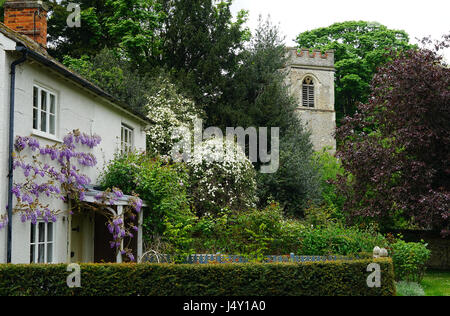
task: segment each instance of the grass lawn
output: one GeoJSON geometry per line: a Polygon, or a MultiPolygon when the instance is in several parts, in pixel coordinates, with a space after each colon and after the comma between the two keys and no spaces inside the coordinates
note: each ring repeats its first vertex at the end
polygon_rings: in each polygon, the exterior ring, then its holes
{"type": "Polygon", "coordinates": [[[426,296],[450,296],[450,271],[428,271],[425,276],[421,284],[425,292],[426,296]]]}

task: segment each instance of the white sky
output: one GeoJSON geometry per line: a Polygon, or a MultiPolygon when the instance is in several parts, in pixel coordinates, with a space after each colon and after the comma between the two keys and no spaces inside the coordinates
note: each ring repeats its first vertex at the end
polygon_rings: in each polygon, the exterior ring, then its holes
{"type": "MultiPolygon", "coordinates": [[[[233,0],[232,10],[234,14],[240,10],[245,9],[251,11],[248,24],[252,30],[256,28],[259,15],[266,17],[270,14],[272,22],[280,25],[280,30],[286,37],[286,44],[290,46],[294,45],[293,41],[299,33],[321,27],[325,27],[337,22],[360,20],[378,22],[392,29],[400,29],[405,31],[409,34],[411,41],[415,43],[415,39],[430,35],[439,40],[443,34],[450,33],[450,0],[444,0],[358,0],[233,0]]],[[[445,52],[446,60],[450,62],[450,49],[445,52]]]]}

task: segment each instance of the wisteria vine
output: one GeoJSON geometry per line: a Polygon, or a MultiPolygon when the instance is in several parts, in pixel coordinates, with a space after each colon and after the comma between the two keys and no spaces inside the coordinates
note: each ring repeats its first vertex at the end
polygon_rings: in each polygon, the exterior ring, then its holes
{"type": "MultiPolygon", "coordinates": [[[[50,200],[60,200],[67,204],[71,201],[69,210],[70,214],[83,209],[89,209],[103,214],[107,219],[108,230],[112,235],[111,248],[115,248],[117,252],[121,251],[122,255],[127,255],[130,260],[135,261],[132,252],[127,246],[122,249],[122,244],[125,238],[133,238],[138,229],[135,223],[137,216],[141,211],[143,202],[136,194],[129,199],[129,205],[123,207],[122,217],[114,214],[107,209],[125,196],[119,188],[108,189],[95,196],[95,203],[85,203],[87,186],[91,181],[89,177],[81,172],[80,168],[90,168],[96,166],[97,161],[94,155],[77,149],[82,147],[92,149],[101,143],[101,137],[96,135],[92,136],[82,133],[77,129],[65,136],[62,144],[49,145],[41,146],[38,140],[32,137],[16,137],[15,144],[15,150],[13,154],[13,169],[16,173],[21,170],[24,176],[20,182],[15,182],[12,189],[16,202],[13,212],[21,214],[22,222],[31,221],[34,225],[40,219],[46,222],[56,222],[63,210],[54,208],[55,203],[49,204],[50,200]],[[29,157],[25,152],[29,152],[29,157]]],[[[0,218],[0,230],[8,225],[8,216],[3,214],[0,218]]]]}

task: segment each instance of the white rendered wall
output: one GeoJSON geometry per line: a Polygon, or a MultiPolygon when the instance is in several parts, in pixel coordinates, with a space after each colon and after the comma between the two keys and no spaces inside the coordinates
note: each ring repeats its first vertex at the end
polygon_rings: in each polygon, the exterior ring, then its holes
{"type": "MultiPolygon", "coordinates": [[[[9,92],[10,78],[9,74],[10,70],[10,66],[6,58],[6,49],[12,49],[15,47],[15,43],[0,33],[0,215],[6,214],[7,195],[8,153],[8,140],[9,118],[9,92]]],[[[7,231],[5,228],[0,231],[0,263],[6,262],[7,231]]]]}
{"type": "MultiPolygon", "coordinates": [[[[18,67],[16,77],[16,83],[15,136],[28,136],[33,135],[32,124],[32,107],[33,85],[37,84],[54,92],[57,96],[57,131],[56,140],[47,139],[34,135],[42,145],[55,143],[62,140],[67,133],[75,129],[88,134],[96,134],[102,137],[102,144],[92,151],[98,159],[97,167],[81,169],[92,179],[91,183],[96,183],[99,175],[106,163],[113,158],[120,148],[121,126],[123,122],[134,129],[134,147],[139,150],[145,150],[145,135],[142,122],[127,113],[115,108],[105,100],[91,93],[45,67],[35,62],[28,62],[18,67]]],[[[7,164],[7,155],[4,151],[7,146],[7,131],[2,130],[7,126],[8,119],[3,114],[8,113],[9,103],[9,98],[3,95],[10,90],[3,83],[5,77],[9,81],[9,71],[3,71],[4,64],[8,65],[17,58],[9,52],[5,53],[0,49],[0,106],[0,162],[1,166],[0,171],[0,207],[3,211],[6,202],[7,186],[5,171],[7,164]]],[[[15,215],[13,219],[13,244],[12,263],[29,263],[29,248],[30,222],[21,223],[19,216],[15,215]]],[[[67,207],[63,202],[53,201],[51,207],[63,210],[55,226],[54,262],[67,262],[68,225],[67,207]]],[[[0,233],[0,262],[6,262],[6,231],[4,228],[0,233]]],[[[19,182],[22,176],[20,171],[16,171],[15,180],[19,182]]]]}

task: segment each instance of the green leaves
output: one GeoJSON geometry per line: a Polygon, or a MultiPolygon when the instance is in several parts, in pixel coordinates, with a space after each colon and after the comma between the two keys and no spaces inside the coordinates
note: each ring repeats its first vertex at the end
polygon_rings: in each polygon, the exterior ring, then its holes
{"type": "Polygon", "coordinates": [[[257,264],[253,263],[237,264],[81,264],[81,287],[72,289],[67,286],[66,281],[67,276],[66,265],[0,265],[0,296],[6,296],[365,296],[391,296],[395,294],[395,285],[391,259],[378,259],[374,261],[380,265],[382,278],[381,288],[368,288],[366,281],[367,276],[366,269],[373,259],[366,260],[304,263],[300,264],[285,263],[281,264],[257,264]]]}
{"type": "Polygon", "coordinates": [[[319,28],[314,30],[301,33],[297,38],[298,46],[304,48],[314,48],[324,50],[335,50],[336,86],[336,107],[338,122],[346,115],[352,115],[356,108],[357,102],[366,102],[370,91],[369,86],[370,82],[378,67],[390,60],[386,53],[386,49],[399,50],[405,50],[413,47],[409,42],[409,38],[406,32],[399,30],[392,30],[378,23],[362,21],[347,21],[349,22],[336,23],[328,27],[319,28]]]}
{"type": "Polygon", "coordinates": [[[113,12],[112,16],[105,18],[105,24],[109,34],[113,39],[124,51],[135,67],[145,67],[147,63],[152,63],[153,59],[161,53],[161,42],[156,33],[161,27],[165,14],[161,11],[161,7],[156,0],[107,0],[106,5],[110,6],[113,12]]]}
{"type": "Polygon", "coordinates": [[[409,243],[402,240],[399,240],[392,245],[392,257],[394,264],[394,268],[396,280],[416,282],[420,283],[424,275],[427,261],[430,257],[431,251],[427,248],[427,244],[423,242],[418,243],[410,242],[409,243]]]}
{"type": "Polygon", "coordinates": [[[146,239],[151,242],[153,237],[163,237],[163,242],[169,242],[174,248],[170,250],[176,253],[189,252],[191,243],[190,236],[191,226],[194,216],[190,213],[187,191],[188,175],[183,165],[171,165],[158,158],[150,158],[144,154],[131,153],[126,156],[119,156],[109,163],[102,177],[102,186],[107,187],[112,185],[121,189],[125,194],[138,193],[141,198],[149,204],[149,210],[145,215],[144,223],[146,239]]]}
{"type": "Polygon", "coordinates": [[[354,221],[375,221],[384,228],[398,228],[397,225],[430,229],[441,229],[444,236],[449,227],[448,212],[450,203],[448,170],[449,122],[449,70],[439,55],[441,50],[448,46],[449,37],[443,41],[432,44],[433,49],[413,49],[402,52],[392,52],[387,58],[388,62],[374,75],[371,85],[371,94],[367,103],[358,105],[358,112],[352,117],[347,117],[342,125],[337,131],[337,137],[342,140],[338,154],[346,171],[352,174],[354,180],[350,183],[343,177],[338,178],[340,194],[346,197],[344,207],[354,221]]]}

